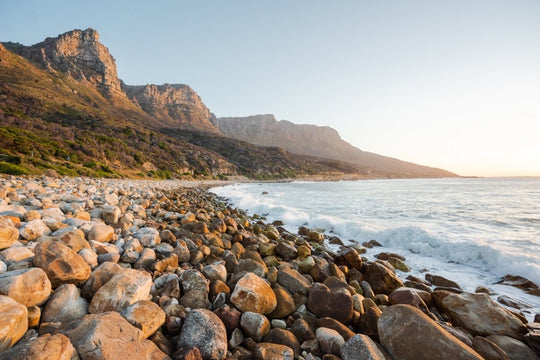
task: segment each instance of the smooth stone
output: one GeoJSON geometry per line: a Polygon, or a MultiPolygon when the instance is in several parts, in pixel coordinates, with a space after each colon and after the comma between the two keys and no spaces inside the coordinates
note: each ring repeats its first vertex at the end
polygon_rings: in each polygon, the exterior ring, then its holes
{"type": "Polygon", "coordinates": [[[428,360],[440,358],[442,353],[447,359],[466,360],[484,360],[481,356],[472,349],[460,341],[442,328],[435,322],[419,310],[409,305],[394,305],[386,308],[380,317],[378,323],[379,334],[381,343],[390,354],[397,360],[428,360]]]}
{"type": "Polygon", "coordinates": [[[295,356],[299,356],[301,349],[300,344],[298,340],[293,333],[285,329],[273,328],[263,337],[263,342],[279,344],[287,346],[294,350],[295,356]]]}
{"type": "Polygon", "coordinates": [[[294,360],[294,351],[290,348],[284,345],[275,344],[271,343],[259,343],[255,345],[253,353],[256,360],[294,360]]]}
{"type": "Polygon", "coordinates": [[[218,264],[212,264],[204,266],[203,271],[204,275],[211,281],[220,280],[223,282],[227,282],[227,270],[224,264],[220,263],[216,263],[218,264]]]}
{"type": "Polygon", "coordinates": [[[180,284],[184,293],[193,290],[197,290],[202,291],[208,293],[209,291],[209,281],[202,273],[195,269],[190,269],[183,272],[179,275],[180,284]]]}
{"type": "Polygon", "coordinates": [[[154,247],[160,243],[161,241],[159,234],[159,233],[156,228],[148,227],[143,227],[133,234],[133,237],[139,240],[144,247],[154,247]]]}
{"type": "Polygon", "coordinates": [[[129,306],[122,311],[121,314],[131,324],[142,331],[144,338],[147,338],[154,334],[165,322],[166,317],[164,311],[155,303],[145,300],[141,300],[129,306]]]}
{"type": "Polygon", "coordinates": [[[61,242],[48,240],[40,243],[34,248],[34,264],[38,267],[44,270],[51,282],[53,288],[69,283],[78,284],[88,279],[91,273],[91,269],[84,259],[70,248],[61,242]]]}
{"type": "Polygon", "coordinates": [[[78,253],[84,260],[92,269],[98,266],[98,257],[97,255],[93,250],[84,248],[86,249],[81,249],[78,253]]]}
{"type": "Polygon", "coordinates": [[[492,342],[505,351],[507,355],[510,360],[538,360],[539,358],[532,349],[522,342],[511,337],[503,335],[491,335],[486,337],[486,339],[492,342]]]}
{"type": "Polygon", "coordinates": [[[83,249],[91,249],[90,245],[86,239],[84,233],[76,227],[72,226],[60,229],[51,234],[51,237],[61,242],[72,249],[73,251],[78,252],[83,249]]]}
{"type": "Polygon", "coordinates": [[[91,228],[88,233],[87,237],[88,241],[95,241],[104,243],[105,242],[109,242],[113,240],[114,236],[114,228],[111,226],[100,222],[96,222],[91,228]]]}
{"type": "Polygon", "coordinates": [[[376,343],[368,336],[363,334],[356,334],[348,340],[345,343],[341,348],[341,358],[344,360],[386,360],[386,358],[382,351],[378,347],[376,343]]]}
{"type": "Polygon", "coordinates": [[[27,341],[22,341],[9,350],[0,354],[0,359],[21,360],[80,360],[76,350],[69,340],[65,335],[60,334],[52,335],[48,334],[43,336],[32,338],[27,341]]]}
{"type": "Polygon", "coordinates": [[[84,316],[88,313],[88,302],[80,296],[80,290],[73,284],[66,284],[57,288],[45,305],[41,318],[43,323],[68,323],[73,320],[82,318],[84,316]]]}
{"type": "Polygon", "coordinates": [[[447,287],[451,288],[462,289],[461,288],[456,282],[443,277],[442,276],[430,274],[429,273],[425,275],[425,279],[430,283],[435,286],[442,287],[447,287]]]}
{"type": "Polygon", "coordinates": [[[311,340],[316,338],[315,334],[313,330],[307,321],[301,318],[298,318],[293,324],[290,329],[290,330],[295,336],[299,341],[301,343],[305,342],[306,341],[311,340]]]}
{"type": "Polygon", "coordinates": [[[118,223],[120,215],[121,215],[121,211],[119,207],[111,205],[105,205],[102,207],[102,211],[101,216],[104,222],[108,225],[112,225],[118,223]]]}
{"type": "Polygon", "coordinates": [[[27,269],[23,269],[5,272],[0,275],[0,295],[5,295],[28,307],[36,305],[41,305],[45,303],[51,294],[52,286],[45,272],[39,268],[31,268],[27,269]]]}
{"type": "Polygon", "coordinates": [[[212,305],[208,298],[208,293],[204,291],[200,290],[191,290],[184,293],[180,300],[180,304],[187,308],[196,309],[210,309],[212,305]]]}
{"type": "Polygon", "coordinates": [[[28,315],[27,308],[10,297],[0,295],[0,352],[1,352],[10,348],[20,339],[21,339],[28,329],[28,320],[27,322],[28,315]]]}
{"type": "Polygon", "coordinates": [[[115,275],[126,270],[122,268],[122,267],[115,263],[110,262],[106,262],[99,265],[91,274],[88,280],[85,282],[81,293],[83,297],[90,300],[99,289],[104,285],[115,275]]]}
{"type": "Polygon", "coordinates": [[[0,216],[0,249],[5,249],[12,246],[17,240],[19,236],[19,230],[13,225],[12,221],[5,219],[0,216]]]}
{"type": "Polygon", "coordinates": [[[297,271],[289,267],[285,267],[280,269],[278,273],[278,283],[289,291],[293,295],[297,293],[304,295],[307,295],[311,285],[309,281],[297,271]]]}
{"type": "Polygon", "coordinates": [[[230,300],[239,310],[243,312],[250,311],[265,314],[270,314],[277,306],[277,301],[276,296],[268,282],[253,273],[248,273],[238,280],[231,295],[230,300]]]}
{"type": "Polygon", "coordinates": [[[321,327],[316,330],[316,337],[320,348],[323,353],[327,353],[339,356],[341,353],[341,347],[344,345],[345,341],[341,335],[337,331],[327,328],[321,327]]]}
{"type": "Polygon", "coordinates": [[[24,239],[31,241],[36,239],[42,236],[46,236],[52,233],[51,229],[49,228],[43,220],[37,219],[28,222],[23,225],[19,230],[20,236],[24,239]]]}
{"type": "Polygon", "coordinates": [[[317,323],[318,327],[322,327],[331,329],[336,331],[343,337],[345,341],[347,341],[356,334],[346,326],[338,321],[334,319],[326,317],[325,318],[321,318],[317,320],[317,323]]]}
{"type": "Polygon", "coordinates": [[[312,288],[309,293],[307,301],[307,309],[319,317],[329,317],[337,320],[344,324],[348,324],[352,320],[353,314],[353,304],[351,294],[345,291],[332,292],[329,288],[322,284],[316,283],[312,288]]]}
{"type": "Polygon", "coordinates": [[[365,279],[371,286],[371,287],[376,294],[384,294],[388,295],[398,288],[402,287],[403,285],[402,281],[398,278],[396,274],[383,265],[375,262],[376,263],[366,263],[365,266],[365,274],[364,272],[365,279]]]}
{"type": "Polygon", "coordinates": [[[0,252],[0,256],[5,262],[9,263],[21,261],[32,258],[34,254],[31,250],[26,247],[20,246],[12,246],[0,252]]]}
{"type": "Polygon", "coordinates": [[[260,342],[262,339],[270,330],[271,325],[267,317],[261,314],[253,312],[247,312],[243,313],[240,320],[240,326],[243,331],[245,335],[251,338],[257,342],[260,342]]]}
{"type": "Polygon", "coordinates": [[[284,318],[290,315],[295,311],[296,307],[294,299],[292,295],[283,287],[276,283],[272,284],[272,289],[276,297],[277,301],[277,305],[275,310],[268,316],[273,319],[278,318],[284,318]]]}
{"type": "Polygon", "coordinates": [[[101,313],[109,311],[115,311],[120,312],[129,306],[140,300],[147,300],[149,296],[152,285],[152,277],[147,273],[132,269],[126,269],[115,275],[101,287],[97,291],[92,298],[88,311],[92,314],[101,313]]]}
{"type": "Polygon", "coordinates": [[[504,350],[503,350],[497,345],[491,341],[485,338],[479,336],[475,336],[473,340],[473,347],[475,351],[476,351],[487,360],[510,360],[510,359],[504,350]]]}
{"type": "Polygon", "coordinates": [[[199,348],[201,355],[204,359],[216,360],[225,358],[227,354],[227,335],[225,327],[223,323],[218,316],[209,310],[200,309],[190,311],[187,315],[179,338],[177,343],[178,347],[187,349],[192,348],[199,348]]]}
{"type": "Polygon", "coordinates": [[[66,335],[74,346],[81,359],[88,360],[119,359],[137,359],[170,360],[170,358],[157,347],[152,341],[144,339],[143,332],[133,326],[118,313],[113,311],[99,314],[94,314],[86,315],[81,319],[73,321],[66,326],[61,328],[56,332],[66,335]]]}

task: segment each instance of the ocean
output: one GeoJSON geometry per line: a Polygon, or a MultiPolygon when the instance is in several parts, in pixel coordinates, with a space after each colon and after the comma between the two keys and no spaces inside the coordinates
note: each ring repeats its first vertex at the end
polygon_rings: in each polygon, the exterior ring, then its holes
{"type": "Polygon", "coordinates": [[[265,216],[268,222],[282,219],[287,230],[296,233],[300,225],[324,230],[326,234],[339,237],[346,244],[352,242],[360,243],[374,239],[384,246],[369,249],[365,256],[370,259],[381,251],[398,253],[406,257],[406,264],[412,268],[411,273],[397,272],[403,278],[410,274],[423,278],[427,272],[444,276],[457,282],[466,291],[474,292],[477,286],[486,286],[498,294],[494,298],[506,295],[530,305],[520,309],[530,321],[540,312],[540,297],[534,296],[512,287],[493,284],[506,274],[523,276],[540,285],[540,178],[450,178],[446,179],[404,179],[327,182],[257,183],[238,184],[211,189],[215,194],[227,198],[230,203],[253,214],[265,216]]]}

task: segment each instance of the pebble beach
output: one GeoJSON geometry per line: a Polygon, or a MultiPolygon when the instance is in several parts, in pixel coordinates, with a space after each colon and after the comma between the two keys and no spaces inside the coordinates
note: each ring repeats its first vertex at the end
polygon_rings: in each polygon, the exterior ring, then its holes
{"type": "MultiPolygon", "coordinates": [[[[279,220],[269,224],[258,216],[250,216],[207,191],[209,187],[227,184],[219,181],[211,182],[124,180],[79,178],[19,177],[0,177],[0,359],[327,359],[404,359],[462,359],[517,360],[540,359],[540,314],[529,323],[513,299],[493,300],[488,284],[472,293],[463,291],[458,283],[437,274],[426,274],[423,278],[398,276],[395,269],[407,269],[407,259],[399,254],[389,253],[375,239],[361,244],[347,245],[314,229],[300,227],[297,232],[287,231],[279,220]],[[363,255],[368,248],[379,250],[375,261],[368,261],[363,255]]],[[[540,297],[539,287],[528,279],[508,274],[501,282],[540,297]]]]}

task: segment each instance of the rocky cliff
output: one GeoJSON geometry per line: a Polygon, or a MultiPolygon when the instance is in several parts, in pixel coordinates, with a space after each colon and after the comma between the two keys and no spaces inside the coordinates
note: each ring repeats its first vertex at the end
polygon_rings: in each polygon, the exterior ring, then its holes
{"type": "Polygon", "coordinates": [[[303,125],[298,125],[288,121],[277,121],[273,115],[268,114],[245,117],[238,117],[218,118],[215,123],[222,132],[234,138],[262,146],[278,146],[294,153],[348,162],[357,166],[363,174],[370,176],[401,177],[450,177],[455,175],[445,170],[423,166],[376,154],[360,150],[343,140],[335,130],[327,126],[303,125]]]}
{"type": "Polygon", "coordinates": [[[123,84],[123,88],[129,98],[136,103],[146,112],[157,119],[171,127],[175,126],[192,130],[200,130],[217,132],[219,131],[213,124],[215,117],[205,105],[198,94],[192,88],[187,85],[179,84],[175,84],[132,86],[123,84]]]}
{"type": "Polygon", "coordinates": [[[85,30],[76,30],[70,31],[53,38],[48,38],[41,42],[31,46],[25,46],[14,43],[5,43],[7,48],[23,57],[41,65],[50,71],[57,71],[64,73],[78,81],[88,83],[98,87],[103,94],[109,97],[114,96],[125,97],[117,72],[115,60],[104,45],[100,43],[98,32],[90,28],[85,30]]]}

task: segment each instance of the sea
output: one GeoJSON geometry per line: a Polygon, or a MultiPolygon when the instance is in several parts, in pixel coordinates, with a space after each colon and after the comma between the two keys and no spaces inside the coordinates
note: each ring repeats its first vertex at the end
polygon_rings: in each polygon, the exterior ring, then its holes
{"type": "MultiPolygon", "coordinates": [[[[519,310],[531,321],[540,310],[540,297],[527,294],[520,289],[495,283],[507,274],[523,276],[540,286],[540,178],[446,178],[442,179],[388,179],[330,182],[246,183],[214,188],[210,191],[228,200],[234,206],[245,210],[251,215],[257,214],[265,217],[267,222],[284,221],[286,230],[296,233],[300,225],[324,231],[328,236],[337,236],[346,244],[376,240],[384,246],[368,249],[364,256],[371,260],[381,251],[399,253],[406,258],[405,262],[412,270],[408,273],[396,271],[403,280],[410,274],[424,278],[426,273],[437,274],[457,282],[465,291],[474,292],[478,286],[484,286],[496,293],[493,298],[505,295],[524,303],[519,310]]],[[[325,244],[337,252],[337,245],[325,244]]]]}

